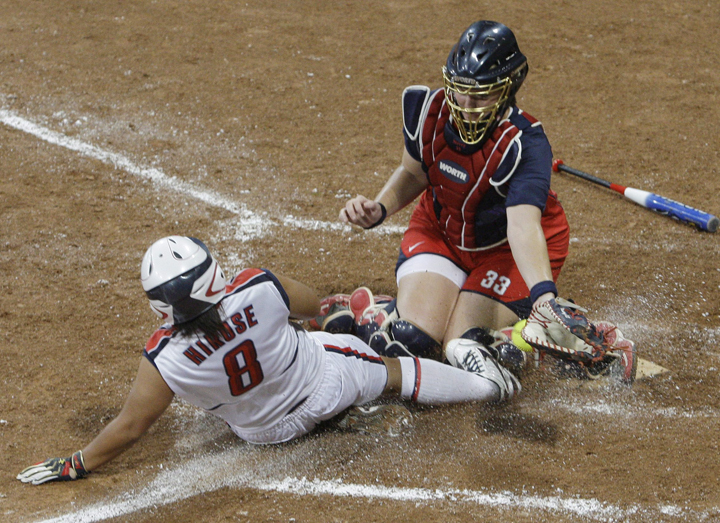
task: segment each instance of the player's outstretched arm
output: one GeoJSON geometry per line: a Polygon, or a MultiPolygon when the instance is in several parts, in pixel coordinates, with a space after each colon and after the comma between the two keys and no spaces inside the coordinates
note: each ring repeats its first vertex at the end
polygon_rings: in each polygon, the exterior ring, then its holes
{"type": "MultiPolygon", "coordinates": [[[[524,204],[507,208],[508,227],[507,231],[508,241],[516,264],[527,286],[530,290],[538,283],[553,280],[544,232],[541,223],[541,211],[537,206],[524,204]]],[[[554,295],[545,293],[537,297],[537,302],[545,301],[554,297],[554,295]]]]}
{"type": "Polygon", "coordinates": [[[427,188],[428,184],[427,178],[420,163],[404,151],[402,163],[395,171],[374,200],[370,200],[364,196],[359,195],[348,201],[341,211],[339,216],[341,221],[366,228],[370,228],[380,224],[387,217],[397,212],[410,203],[427,188]]]}
{"type": "Polygon", "coordinates": [[[275,274],[275,275],[280,282],[288,296],[290,304],[290,316],[295,319],[305,320],[313,318],[320,313],[320,301],[315,290],[302,283],[287,277],[275,274]]]}
{"type": "Polygon", "coordinates": [[[587,363],[602,361],[608,351],[612,350],[602,332],[598,331],[584,314],[586,310],[572,302],[556,296],[557,291],[553,283],[545,239],[540,222],[541,216],[540,208],[530,205],[520,205],[507,208],[508,224],[508,239],[516,262],[533,298],[533,308],[521,335],[525,341],[539,351],[548,353],[558,358],[587,363]]]}
{"type": "Polygon", "coordinates": [[[148,360],[143,357],[140,363],[136,379],[121,412],[87,447],[68,458],[52,458],[29,467],[22,471],[16,478],[25,483],[39,484],[52,481],[67,481],[84,477],[91,471],[116,457],[135,443],[170,405],[174,395],[157,371],[148,360]]]}

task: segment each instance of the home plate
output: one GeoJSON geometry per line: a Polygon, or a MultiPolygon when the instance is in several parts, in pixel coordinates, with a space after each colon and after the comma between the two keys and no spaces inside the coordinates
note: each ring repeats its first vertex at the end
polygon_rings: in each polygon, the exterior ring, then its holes
{"type": "Polygon", "coordinates": [[[636,380],[652,377],[670,372],[669,369],[665,368],[650,361],[642,358],[638,358],[637,368],[636,373],[636,380]]]}

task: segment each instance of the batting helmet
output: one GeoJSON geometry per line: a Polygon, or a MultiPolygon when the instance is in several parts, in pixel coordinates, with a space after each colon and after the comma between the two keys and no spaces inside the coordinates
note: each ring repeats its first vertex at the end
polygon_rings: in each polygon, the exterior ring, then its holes
{"type": "Polygon", "coordinates": [[[225,295],[226,282],[223,272],[203,242],[194,238],[178,236],[170,236],[157,241],[145,253],[141,266],[141,282],[149,300],[151,309],[160,317],[174,324],[183,323],[194,319],[219,302],[225,295]]]}
{"type": "Polygon", "coordinates": [[[479,144],[489,137],[508,107],[515,103],[515,95],[520,87],[528,71],[527,59],[520,51],[514,35],[510,29],[501,23],[489,21],[477,21],[465,30],[451,51],[443,68],[443,73],[446,101],[461,138],[467,144],[479,144]],[[466,107],[459,104],[456,98],[456,94],[466,95],[479,100],[478,107],[466,107]],[[482,106],[481,100],[489,100],[489,105],[482,106]]]}

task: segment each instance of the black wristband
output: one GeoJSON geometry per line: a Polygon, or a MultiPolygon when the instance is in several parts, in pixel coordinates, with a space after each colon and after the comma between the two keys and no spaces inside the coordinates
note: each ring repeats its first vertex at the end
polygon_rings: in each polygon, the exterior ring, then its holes
{"type": "Polygon", "coordinates": [[[367,230],[372,229],[378,226],[383,223],[387,216],[387,212],[386,208],[382,203],[378,202],[377,202],[381,209],[381,216],[377,222],[370,226],[365,228],[367,230]]]}
{"type": "Polygon", "coordinates": [[[558,294],[557,288],[554,282],[550,280],[546,280],[538,283],[534,285],[530,291],[530,298],[533,304],[542,295],[549,292],[554,294],[557,298],[558,294]]]}

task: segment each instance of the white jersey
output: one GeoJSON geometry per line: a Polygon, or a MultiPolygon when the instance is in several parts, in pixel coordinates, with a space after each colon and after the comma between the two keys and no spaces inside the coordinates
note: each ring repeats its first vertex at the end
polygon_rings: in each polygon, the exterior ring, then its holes
{"type": "Polygon", "coordinates": [[[148,342],[144,354],[155,367],[173,392],[190,403],[213,413],[228,422],[234,429],[256,430],[272,426],[303,402],[318,385],[324,372],[326,353],[322,343],[305,331],[294,327],[289,321],[289,301],[284,289],[272,273],[258,269],[245,269],[226,286],[226,295],[221,302],[226,318],[222,335],[215,338],[204,336],[182,337],[168,323],[157,330],[148,342]]]}

